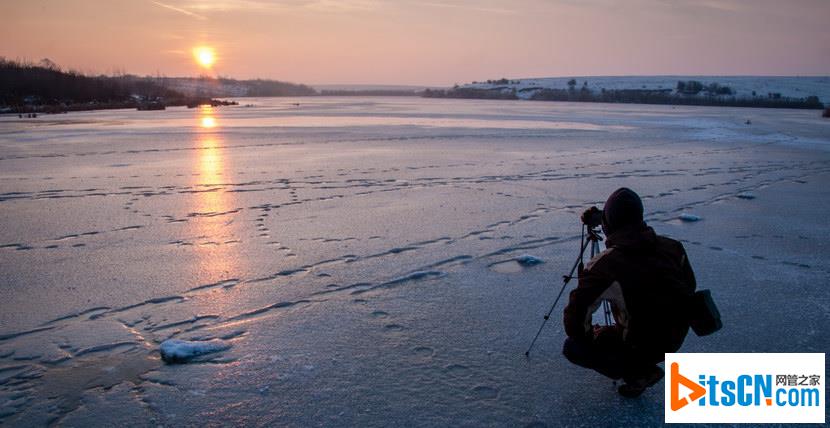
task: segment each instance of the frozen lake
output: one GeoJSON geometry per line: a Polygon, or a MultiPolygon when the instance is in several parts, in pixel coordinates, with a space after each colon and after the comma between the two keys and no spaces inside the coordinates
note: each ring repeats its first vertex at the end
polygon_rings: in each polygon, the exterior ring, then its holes
{"type": "Polygon", "coordinates": [[[701,288],[711,289],[724,318],[724,330],[705,339],[689,335],[682,352],[826,352],[830,347],[830,221],[830,122],[817,111],[425,99],[413,98],[242,99],[252,107],[85,112],[28,119],[0,117],[0,425],[111,425],[466,426],[654,425],[663,422],[663,382],[633,401],[618,396],[610,380],[570,364],[559,352],[564,339],[559,306],[528,360],[523,355],[579,249],[580,211],[624,185],[643,196],[648,223],[659,233],[684,241],[701,288]],[[158,346],[168,339],[211,340],[220,350],[185,364],[164,364],[158,346]],[[524,267],[514,260],[523,254],[540,258],[543,264],[524,267]],[[681,213],[700,217],[700,222],[681,222],[681,213]]]}

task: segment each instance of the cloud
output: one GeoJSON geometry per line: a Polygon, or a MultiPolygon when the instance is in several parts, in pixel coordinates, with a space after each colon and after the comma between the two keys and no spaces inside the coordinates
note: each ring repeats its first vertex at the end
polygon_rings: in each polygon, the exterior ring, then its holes
{"type": "Polygon", "coordinates": [[[699,2],[699,6],[722,11],[726,11],[733,12],[738,11],[742,8],[739,4],[732,1],[723,1],[707,0],[703,0],[699,2]]]}
{"type": "Polygon", "coordinates": [[[155,0],[149,0],[154,4],[185,14],[202,19],[207,18],[191,11],[210,12],[240,11],[273,13],[280,12],[296,12],[309,11],[325,13],[371,12],[384,8],[394,8],[403,2],[411,5],[458,10],[483,13],[504,14],[517,14],[518,12],[510,7],[512,3],[508,2],[497,2],[492,5],[484,2],[462,0],[458,1],[436,0],[413,0],[390,2],[384,2],[380,0],[209,0],[166,0],[166,4],[155,0]]]}
{"type": "Polygon", "coordinates": [[[286,12],[308,10],[333,13],[355,11],[370,11],[380,8],[381,0],[275,0],[271,1],[263,0],[179,0],[175,2],[180,7],[164,6],[185,13],[193,9],[206,12],[215,11],[244,11],[267,12],[286,12]]]}
{"type": "Polygon", "coordinates": [[[734,0],[664,0],[667,5],[675,5],[695,8],[708,9],[724,12],[735,12],[740,10],[744,7],[740,3],[734,0]]]}
{"type": "Polygon", "coordinates": [[[475,12],[480,12],[500,14],[515,14],[518,13],[514,10],[502,8],[482,6],[480,2],[451,2],[429,1],[417,1],[416,4],[431,7],[450,8],[475,12]]]}
{"type": "Polygon", "coordinates": [[[167,4],[159,2],[154,0],[150,0],[150,2],[156,5],[176,12],[190,16],[194,18],[206,21],[207,17],[200,15],[182,8],[177,7],[167,4]]]}
{"type": "Polygon", "coordinates": [[[375,10],[379,7],[380,3],[374,0],[351,0],[347,1],[339,0],[318,0],[307,2],[304,7],[308,9],[324,12],[364,11],[370,11],[375,10]]]}
{"type": "Polygon", "coordinates": [[[248,0],[183,0],[183,3],[186,3],[188,8],[204,11],[219,11],[242,10],[260,11],[265,10],[282,9],[286,9],[286,4],[295,3],[295,2],[248,0]]]}
{"type": "Polygon", "coordinates": [[[610,7],[621,8],[634,9],[638,8],[645,9],[652,7],[697,9],[718,11],[723,12],[736,12],[745,9],[747,5],[746,0],[641,0],[627,0],[624,2],[617,0],[557,0],[553,3],[567,4],[573,6],[582,7],[601,8],[605,9],[610,7]]]}

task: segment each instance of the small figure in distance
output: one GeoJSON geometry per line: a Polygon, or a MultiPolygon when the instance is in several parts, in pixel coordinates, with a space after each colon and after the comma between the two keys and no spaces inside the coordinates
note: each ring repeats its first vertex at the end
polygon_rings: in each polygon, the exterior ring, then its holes
{"type": "Polygon", "coordinates": [[[689,331],[689,323],[684,304],[696,289],[695,278],[684,248],[680,242],[656,234],[643,220],[643,206],[640,197],[631,189],[621,188],[610,195],[602,211],[592,207],[583,213],[582,219],[588,226],[601,224],[606,237],[606,250],[594,257],[579,274],[578,286],[570,293],[568,306],[564,309],[564,325],[568,337],[564,343],[563,354],[573,363],[596,371],[615,380],[623,379],[625,383],[617,390],[624,397],[636,397],[664,377],[663,370],[656,364],[663,361],[665,353],[678,351],[689,331]],[[610,326],[592,326],[592,316],[603,300],[609,300],[615,323],[610,326]]]}

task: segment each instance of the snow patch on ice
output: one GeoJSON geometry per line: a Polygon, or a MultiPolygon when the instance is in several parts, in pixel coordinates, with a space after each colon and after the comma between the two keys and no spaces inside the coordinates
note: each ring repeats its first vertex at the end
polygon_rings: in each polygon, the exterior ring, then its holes
{"type": "Polygon", "coordinates": [[[751,200],[756,198],[756,195],[752,193],[748,192],[742,192],[736,195],[736,196],[741,199],[751,200]]]}
{"type": "Polygon", "coordinates": [[[223,351],[228,349],[232,346],[224,341],[217,339],[206,341],[189,341],[174,339],[169,339],[161,343],[160,350],[162,360],[168,363],[184,363],[196,357],[207,354],[223,351]]]}
{"type": "Polygon", "coordinates": [[[542,259],[528,254],[524,254],[519,256],[514,259],[519,265],[526,267],[538,265],[544,263],[542,259]]]}
{"type": "Polygon", "coordinates": [[[500,273],[509,274],[520,273],[526,268],[532,267],[544,263],[544,261],[538,257],[527,254],[525,254],[505,260],[494,262],[487,266],[494,271],[500,273]]]}
{"type": "Polygon", "coordinates": [[[686,222],[696,222],[701,220],[701,217],[693,214],[685,213],[681,213],[678,217],[681,221],[686,222]]]}

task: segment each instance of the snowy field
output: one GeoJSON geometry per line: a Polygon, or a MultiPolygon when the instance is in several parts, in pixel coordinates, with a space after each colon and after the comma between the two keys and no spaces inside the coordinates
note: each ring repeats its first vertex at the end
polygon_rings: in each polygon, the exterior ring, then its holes
{"type": "Polygon", "coordinates": [[[11,426],[200,426],[204,425],[333,426],[652,426],[663,422],[663,381],[634,401],[619,397],[609,379],[570,365],[560,353],[564,337],[559,306],[528,360],[523,355],[579,249],[579,213],[622,185],[634,188],[644,199],[648,223],[659,232],[684,241],[701,288],[711,289],[723,315],[725,329],[705,339],[689,334],[683,352],[826,352],[830,347],[830,222],[830,122],[815,111],[405,98],[325,98],[240,100],[255,106],[149,112],[103,111],[31,118],[0,117],[0,424],[11,426]],[[163,363],[159,345],[167,339],[202,342],[166,342],[164,353],[184,364],[163,363]],[[515,261],[526,254],[544,261],[526,266],[515,261]]]}

